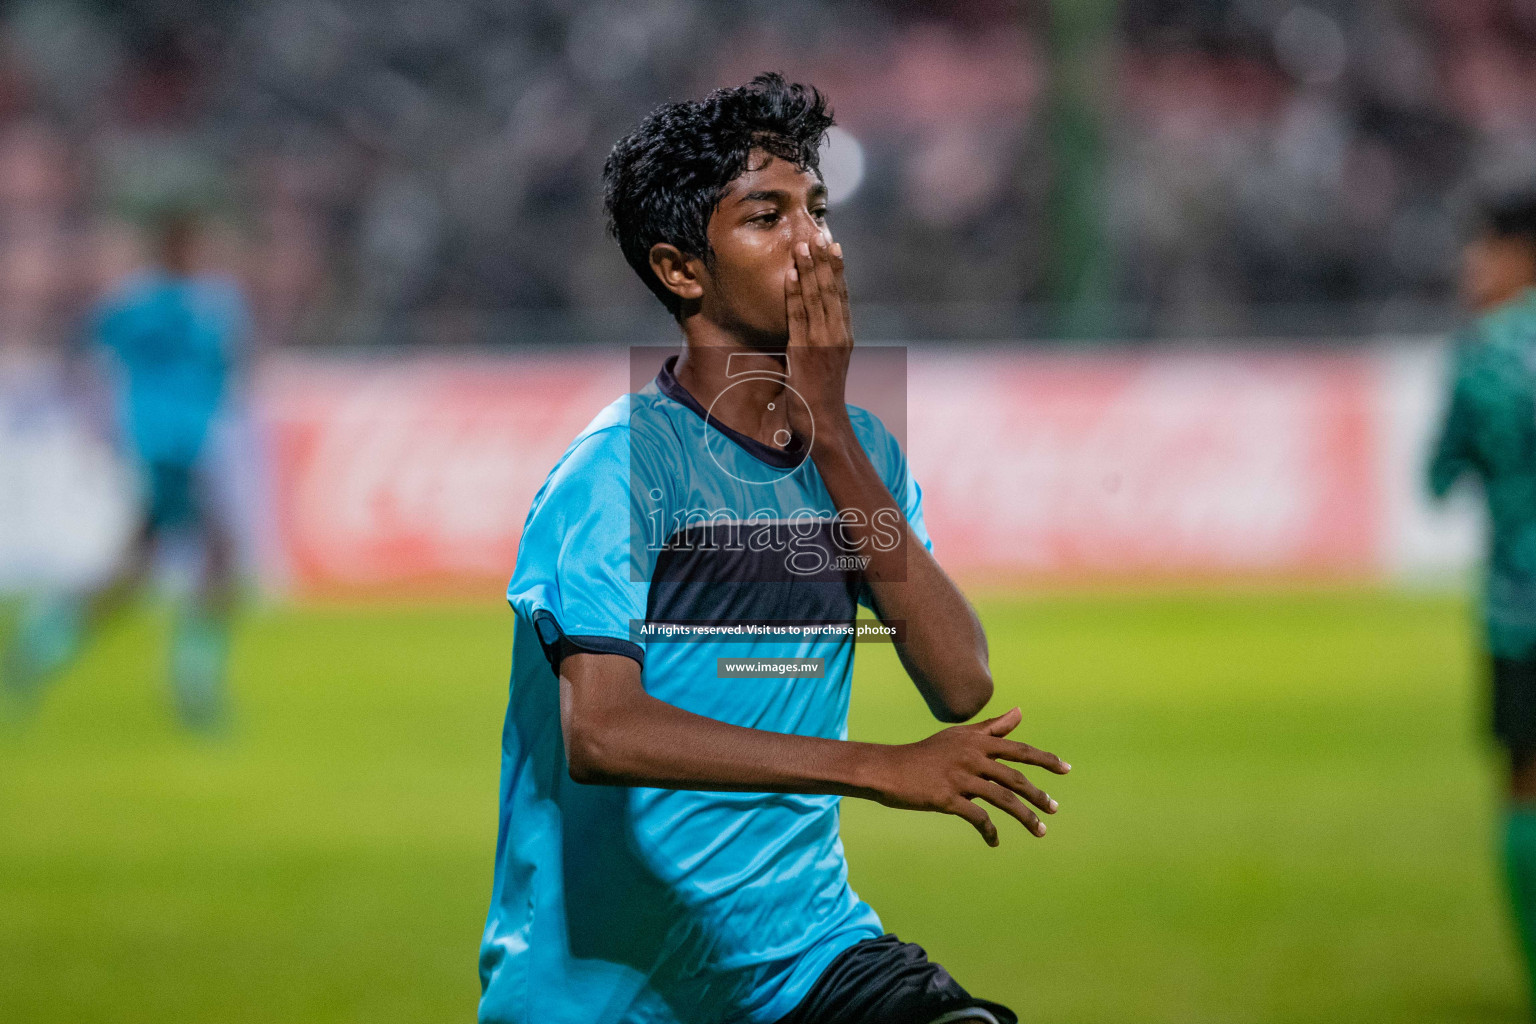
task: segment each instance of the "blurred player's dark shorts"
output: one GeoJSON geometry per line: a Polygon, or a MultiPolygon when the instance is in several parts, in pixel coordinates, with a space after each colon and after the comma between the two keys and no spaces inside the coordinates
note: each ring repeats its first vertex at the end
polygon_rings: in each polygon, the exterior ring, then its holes
{"type": "Polygon", "coordinates": [[[145,517],[150,527],[157,530],[187,527],[199,521],[202,510],[200,500],[200,483],[195,466],[180,463],[152,462],[144,466],[145,517]]]}
{"type": "MultiPolygon", "coordinates": [[[[1000,1024],[1017,1024],[1017,1015],[1002,1005],[970,996],[941,966],[930,961],[920,945],[901,942],[896,936],[889,934],[855,944],[840,954],[827,968],[802,1002],[777,1024],[929,1024],[968,1009],[985,1010],[1000,1024]]],[[[956,1019],[986,1021],[986,1016],[970,1018],[961,1015],[956,1019]]]]}
{"type": "Polygon", "coordinates": [[[1496,738],[1518,760],[1536,759],[1536,654],[1523,658],[1507,658],[1495,656],[1491,658],[1493,731],[1496,738]]]}

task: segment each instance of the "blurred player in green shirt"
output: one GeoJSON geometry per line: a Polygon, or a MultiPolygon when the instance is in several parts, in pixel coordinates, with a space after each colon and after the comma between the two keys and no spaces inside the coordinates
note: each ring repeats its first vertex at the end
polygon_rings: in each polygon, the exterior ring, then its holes
{"type": "Polygon", "coordinates": [[[1484,634],[1492,685],[1492,731],[1510,757],[1509,805],[1504,824],[1504,853],[1514,911],[1532,980],[1536,982],[1536,195],[1534,191],[1488,203],[1463,256],[1463,295],[1477,319],[1456,338],[1450,397],[1429,468],[1429,487],[1436,497],[1444,496],[1461,476],[1471,474],[1480,481],[1488,508],[1490,547],[1483,598],[1484,634]]]}

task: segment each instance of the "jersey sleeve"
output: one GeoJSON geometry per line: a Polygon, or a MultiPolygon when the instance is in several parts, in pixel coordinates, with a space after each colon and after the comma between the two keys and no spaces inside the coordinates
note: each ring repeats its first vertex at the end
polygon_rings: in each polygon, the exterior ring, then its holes
{"type": "Polygon", "coordinates": [[[254,349],[254,327],[250,310],[240,287],[233,280],[219,280],[213,288],[213,302],[218,318],[218,341],[221,355],[228,371],[244,366],[251,359],[254,349]]]}
{"type": "Polygon", "coordinates": [[[893,438],[891,444],[895,454],[895,465],[890,484],[893,494],[900,503],[904,515],[916,536],[928,551],[932,552],[933,544],[928,533],[924,516],[922,491],[911,471],[906,457],[893,438]]]}
{"type": "Polygon", "coordinates": [[[100,302],[90,310],[85,320],[83,334],[93,343],[116,359],[124,358],[125,321],[126,316],[120,296],[113,296],[100,302]]]}
{"type": "Polygon", "coordinates": [[[628,428],[616,426],[601,429],[578,440],[552,473],[534,501],[520,543],[517,565],[506,596],[519,617],[536,631],[545,654],[556,672],[563,657],[576,652],[619,654],[644,665],[644,640],[634,625],[644,619],[653,558],[641,529],[651,490],[647,465],[631,466],[628,428]]]}
{"type": "Polygon", "coordinates": [[[1456,339],[1452,351],[1448,376],[1449,393],[1427,467],[1426,483],[1430,493],[1436,497],[1443,497],[1463,473],[1475,467],[1476,459],[1474,402],[1470,390],[1470,376],[1467,365],[1470,360],[1472,340],[1464,336],[1456,339]]]}
{"type": "Polygon", "coordinates": [[[866,425],[866,448],[888,489],[897,502],[903,514],[916,536],[928,550],[932,551],[932,542],[927,530],[924,517],[922,491],[912,473],[906,456],[896,438],[877,417],[860,409],[860,417],[866,425]]]}
{"type": "MultiPolygon", "coordinates": [[[[866,449],[891,494],[900,508],[915,537],[931,552],[933,547],[924,516],[922,491],[911,471],[909,463],[897,440],[878,418],[868,413],[862,413],[869,425],[867,434],[866,449]]],[[[868,583],[860,585],[858,601],[862,606],[873,609],[868,583]]]]}

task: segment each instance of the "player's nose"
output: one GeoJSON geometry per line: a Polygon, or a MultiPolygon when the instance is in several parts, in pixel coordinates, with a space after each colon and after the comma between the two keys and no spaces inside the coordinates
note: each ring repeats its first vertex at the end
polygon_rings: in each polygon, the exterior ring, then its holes
{"type": "Polygon", "coordinates": [[[815,217],[805,210],[800,210],[791,219],[792,228],[790,241],[792,253],[802,241],[810,246],[814,246],[818,237],[823,237],[829,244],[831,240],[830,232],[824,224],[818,223],[815,217]]]}

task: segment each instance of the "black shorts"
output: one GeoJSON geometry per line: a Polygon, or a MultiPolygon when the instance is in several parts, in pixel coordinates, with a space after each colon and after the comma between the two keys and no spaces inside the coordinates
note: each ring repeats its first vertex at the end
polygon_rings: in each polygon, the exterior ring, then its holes
{"type": "Polygon", "coordinates": [[[944,1016],[965,1009],[987,1010],[999,1024],[1017,1024],[1017,1016],[1003,1005],[972,997],[941,966],[930,961],[921,946],[901,942],[895,935],[889,934],[852,945],[833,960],[800,1004],[777,1024],[930,1024],[944,1016]]]}
{"type": "Polygon", "coordinates": [[[1500,744],[1507,748],[1516,759],[1529,759],[1536,756],[1536,657],[1508,658],[1493,656],[1491,662],[1493,732],[1500,744]]]}

